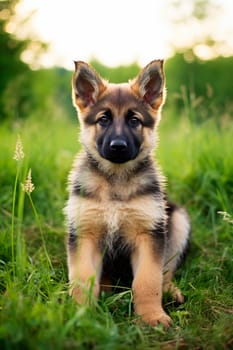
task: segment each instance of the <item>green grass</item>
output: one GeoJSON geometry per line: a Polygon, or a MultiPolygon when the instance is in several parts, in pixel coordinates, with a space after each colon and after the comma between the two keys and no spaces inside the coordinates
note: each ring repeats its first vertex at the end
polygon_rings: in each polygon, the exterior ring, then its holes
{"type": "Polygon", "coordinates": [[[139,325],[132,309],[132,295],[130,289],[111,296],[102,295],[100,301],[91,308],[87,307],[78,308],[68,295],[65,243],[65,229],[62,211],[67,196],[66,189],[67,174],[71,166],[74,155],[79,149],[77,142],[77,125],[69,120],[40,118],[39,120],[32,117],[13,125],[2,125],[0,129],[0,191],[0,349],[110,349],[229,349],[233,347],[233,225],[233,214],[232,210],[233,192],[232,122],[227,117],[223,118],[216,114],[207,120],[194,121],[198,111],[193,104],[186,103],[185,108],[181,115],[171,110],[165,110],[160,128],[160,143],[157,152],[160,163],[168,179],[168,189],[171,199],[181,203],[187,207],[192,221],[192,238],[190,251],[185,262],[176,275],[176,282],[185,295],[186,301],[184,305],[178,306],[174,305],[167,295],[164,299],[164,306],[173,319],[173,326],[166,332],[160,327],[155,328],[139,325]],[[25,158],[18,163],[13,158],[16,140],[19,133],[24,147],[25,158]],[[24,192],[20,184],[24,182],[30,167],[32,172],[32,181],[36,189],[30,195],[24,192]],[[15,191],[14,187],[17,171],[18,175],[15,191]],[[218,212],[226,212],[228,216],[224,215],[218,212]]]}

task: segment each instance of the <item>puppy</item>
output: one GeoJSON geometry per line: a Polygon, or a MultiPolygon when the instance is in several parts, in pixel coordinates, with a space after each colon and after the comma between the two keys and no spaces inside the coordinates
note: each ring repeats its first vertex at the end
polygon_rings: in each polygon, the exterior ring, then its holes
{"type": "Polygon", "coordinates": [[[104,286],[130,283],[132,287],[135,311],[146,324],[154,326],[161,322],[167,328],[172,321],[162,307],[162,292],[169,290],[178,302],[183,302],[182,293],[172,284],[172,277],[186,250],[190,232],[189,219],[185,210],[167,201],[164,186],[164,179],[152,156],[157,140],[156,131],[165,97],[165,80],[162,60],[154,60],[144,68],[134,80],[121,84],[111,84],[101,78],[95,70],[83,61],[75,62],[75,70],[72,81],[73,103],[77,110],[80,124],[80,139],[83,149],[75,161],[69,177],[69,198],[65,209],[68,231],[68,241],[67,246],[69,278],[72,295],[80,305],[88,301],[88,288],[97,298],[104,286]]]}

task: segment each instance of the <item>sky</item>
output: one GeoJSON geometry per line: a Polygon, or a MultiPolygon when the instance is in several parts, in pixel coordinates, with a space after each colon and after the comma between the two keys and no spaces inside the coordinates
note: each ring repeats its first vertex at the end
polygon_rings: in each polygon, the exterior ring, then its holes
{"type": "MultiPolygon", "coordinates": [[[[49,0],[45,1],[39,0],[22,0],[17,7],[17,14],[19,19],[24,21],[12,23],[8,28],[10,32],[14,32],[20,37],[31,35],[49,43],[48,53],[40,58],[40,63],[45,66],[59,65],[69,69],[73,69],[73,60],[82,60],[87,61],[94,58],[109,66],[113,66],[135,62],[144,65],[156,58],[166,58],[172,55],[175,48],[184,46],[196,41],[200,42],[196,47],[197,53],[207,58],[213,54],[201,42],[205,32],[211,32],[219,43],[219,49],[223,55],[233,54],[233,0],[211,0],[215,4],[222,6],[218,9],[213,10],[202,24],[194,20],[179,22],[179,19],[189,15],[191,1],[183,0],[182,10],[176,12],[176,8],[170,6],[171,0],[119,0],[115,1],[105,0],[69,0],[61,1],[49,0]],[[26,16],[31,13],[29,21],[25,20],[26,16]],[[226,44],[220,44],[224,40],[226,44]]],[[[31,51],[26,51],[23,58],[26,62],[32,60],[32,55],[31,51]]]]}

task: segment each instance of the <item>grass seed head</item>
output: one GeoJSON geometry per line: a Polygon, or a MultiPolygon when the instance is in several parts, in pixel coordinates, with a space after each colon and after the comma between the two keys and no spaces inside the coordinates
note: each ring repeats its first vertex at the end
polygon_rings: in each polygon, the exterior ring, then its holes
{"type": "Polygon", "coordinates": [[[23,159],[24,157],[23,145],[21,139],[19,135],[18,134],[16,145],[14,154],[13,158],[14,160],[19,161],[23,159]]]}
{"type": "Polygon", "coordinates": [[[29,169],[27,177],[24,184],[22,184],[22,187],[23,191],[24,191],[29,194],[33,192],[35,188],[34,184],[32,182],[31,169],[29,169]]]}

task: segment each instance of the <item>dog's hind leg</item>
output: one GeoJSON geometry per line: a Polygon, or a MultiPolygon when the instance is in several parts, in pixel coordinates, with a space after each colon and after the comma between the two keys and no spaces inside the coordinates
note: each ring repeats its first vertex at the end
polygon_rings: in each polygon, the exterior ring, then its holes
{"type": "Polygon", "coordinates": [[[164,267],[163,289],[165,292],[169,291],[177,302],[182,303],[184,302],[184,298],[182,294],[178,288],[173,284],[172,279],[175,272],[182,260],[187,250],[189,241],[190,231],[190,224],[188,216],[185,210],[173,204],[168,203],[167,209],[168,219],[168,225],[167,242],[164,267]]]}

